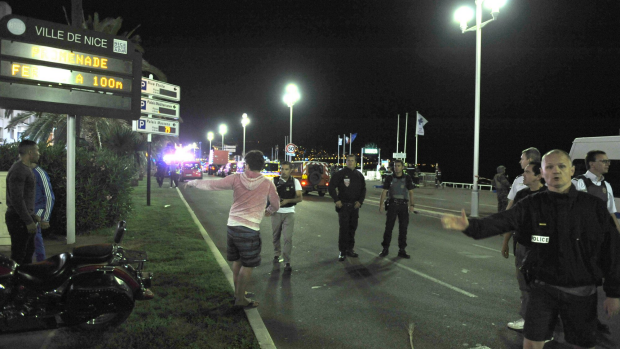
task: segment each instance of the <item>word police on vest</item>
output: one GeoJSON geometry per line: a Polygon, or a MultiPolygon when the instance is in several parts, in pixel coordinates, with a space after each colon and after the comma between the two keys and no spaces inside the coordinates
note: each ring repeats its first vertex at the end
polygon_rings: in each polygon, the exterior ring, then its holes
{"type": "Polygon", "coordinates": [[[533,235],[531,241],[535,243],[549,243],[549,237],[545,236],[537,236],[533,235]]]}

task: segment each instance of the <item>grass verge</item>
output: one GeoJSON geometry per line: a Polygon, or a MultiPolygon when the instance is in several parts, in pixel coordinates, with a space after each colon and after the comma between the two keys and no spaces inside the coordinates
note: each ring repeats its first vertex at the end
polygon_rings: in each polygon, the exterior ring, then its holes
{"type": "MultiPolygon", "coordinates": [[[[102,332],[80,332],[70,328],[59,330],[48,348],[115,348],[260,348],[243,311],[231,310],[232,290],[215,259],[201,235],[176,190],[153,186],[151,192],[151,206],[146,206],[146,181],[142,181],[132,194],[134,211],[127,221],[127,233],[121,245],[128,249],[147,250],[148,256],[145,270],[154,273],[152,290],[155,294],[154,300],[137,302],[133,312],[127,321],[117,328],[102,332]]],[[[113,229],[102,229],[91,233],[95,236],[108,236],[112,239],[113,229]]]]}

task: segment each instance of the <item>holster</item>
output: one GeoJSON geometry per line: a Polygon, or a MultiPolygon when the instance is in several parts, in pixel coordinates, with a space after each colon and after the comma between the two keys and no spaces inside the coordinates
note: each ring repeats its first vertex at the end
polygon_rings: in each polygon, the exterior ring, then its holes
{"type": "Polygon", "coordinates": [[[535,279],[534,266],[533,256],[531,254],[532,250],[528,250],[525,257],[524,257],[522,265],[519,269],[522,274],[527,285],[528,285],[535,279]]]}

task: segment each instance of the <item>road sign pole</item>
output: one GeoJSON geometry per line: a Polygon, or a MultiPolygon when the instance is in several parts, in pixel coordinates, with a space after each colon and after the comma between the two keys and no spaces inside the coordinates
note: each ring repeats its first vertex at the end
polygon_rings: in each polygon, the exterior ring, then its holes
{"type": "MultiPolygon", "coordinates": [[[[148,132],[147,137],[147,206],[150,206],[151,192],[151,176],[150,178],[151,170],[151,165],[152,153],[151,155],[152,147],[152,134],[148,132]]],[[[148,77],[152,80],[153,76],[151,73],[148,77]]],[[[151,99],[153,98],[152,95],[148,95],[148,98],[151,99]]],[[[152,118],[152,114],[148,114],[148,118],[152,118]]]]}

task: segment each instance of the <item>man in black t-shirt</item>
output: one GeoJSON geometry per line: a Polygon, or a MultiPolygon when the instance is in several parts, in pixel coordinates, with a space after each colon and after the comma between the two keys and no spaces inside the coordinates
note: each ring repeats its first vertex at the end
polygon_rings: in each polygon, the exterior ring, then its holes
{"type": "Polygon", "coordinates": [[[379,256],[384,257],[389,253],[389,248],[391,241],[393,229],[397,216],[399,220],[399,239],[398,237],[399,251],[398,256],[404,258],[410,258],[405,249],[407,245],[406,240],[409,218],[409,213],[414,211],[413,194],[414,185],[410,176],[403,173],[403,162],[400,160],[394,160],[394,175],[387,177],[384,184],[379,206],[379,212],[383,214],[383,203],[385,202],[387,212],[387,216],[382,245],[383,249],[379,256]],[[385,201],[387,194],[390,194],[386,201],[385,201]]]}

